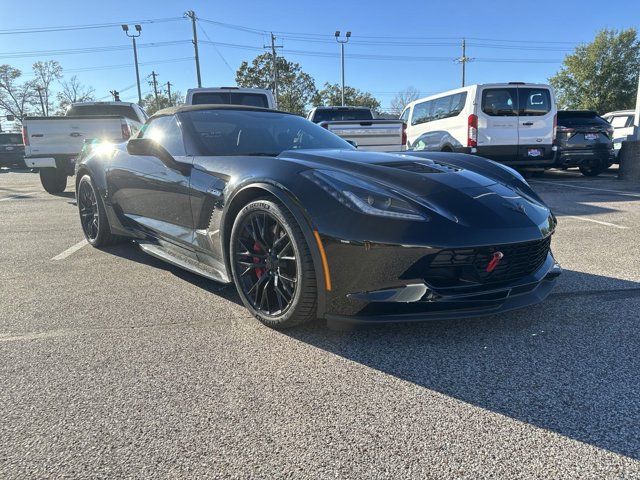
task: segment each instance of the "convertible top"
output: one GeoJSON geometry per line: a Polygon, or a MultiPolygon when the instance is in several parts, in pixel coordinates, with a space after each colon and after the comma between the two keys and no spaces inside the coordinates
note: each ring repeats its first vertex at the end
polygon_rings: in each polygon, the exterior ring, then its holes
{"type": "Polygon", "coordinates": [[[251,106],[224,104],[200,104],[196,105],[182,105],[163,109],[158,111],[149,118],[155,118],[161,116],[173,115],[178,113],[203,110],[226,110],[249,111],[255,111],[270,112],[284,114],[292,114],[290,113],[277,110],[251,106]]]}

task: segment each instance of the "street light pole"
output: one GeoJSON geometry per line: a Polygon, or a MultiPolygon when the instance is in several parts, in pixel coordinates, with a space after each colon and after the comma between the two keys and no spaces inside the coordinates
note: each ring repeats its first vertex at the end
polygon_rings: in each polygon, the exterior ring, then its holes
{"type": "Polygon", "coordinates": [[[137,34],[129,34],[129,26],[123,23],[122,29],[128,37],[132,38],[132,42],[134,55],[134,60],[136,75],[137,86],[138,98],[138,104],[142,106],[141,86],[140,81],[138,60],[137,51],[136,38],[140,36],[142,31],[141,25],[137,24],[134,27],[137,34]]]}
{"type": "Polygon", "coordinates": [[[335,31],[335,37],[336,41],[340,44],[341,50],[341,105],[345,107],[345,74],[344,51],[344,45],[348,42],[351,35],[350,31],[346,32],[345,39],[340,39],[340,31],[335,31]]]}

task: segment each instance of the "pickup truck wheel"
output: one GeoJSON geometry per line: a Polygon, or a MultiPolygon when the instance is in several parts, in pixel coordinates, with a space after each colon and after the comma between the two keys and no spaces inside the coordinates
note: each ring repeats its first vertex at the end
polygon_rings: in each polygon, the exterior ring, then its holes
{"type": "Polygon", "coordinates": [[[45,190],[46,191],[51,194],[59,194],[65,191],[67,183],[67,174],[63,170],[56,168],[41,168],[39,171],[41,182],[45,190]]]}
{"type": "Polygon", "coordinates": [[[112,244],[119,240],[119,237],[112,235],[106,214],[105,208],[89,175],[84,175],[78,183],[77,192],[77,203],[79,211],[81,224],[85,237],[90,244],[95,247],[100,247],[112,244]]]}

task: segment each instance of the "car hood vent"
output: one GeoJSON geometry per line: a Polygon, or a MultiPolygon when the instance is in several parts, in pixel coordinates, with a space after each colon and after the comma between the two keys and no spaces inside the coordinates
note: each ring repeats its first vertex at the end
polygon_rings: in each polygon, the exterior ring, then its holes
{"type": "Polygon", "coordinates": [[[380,165],[416,173],[427,173],[431,174],[444,173],[450,173],[459,171],[461,169],[439,162],[430,162],[429,164],[420,162],[393,162],[389,163],[384,163],[380,165]]]}

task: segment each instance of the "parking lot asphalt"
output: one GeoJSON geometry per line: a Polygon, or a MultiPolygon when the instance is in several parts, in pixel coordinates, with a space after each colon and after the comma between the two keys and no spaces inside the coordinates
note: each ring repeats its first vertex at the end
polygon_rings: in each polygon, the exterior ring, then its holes
{"type": "Polygon", "coordinates": [[[245,312],[234,290],[161,263],[127,243],[99,251],[84,244],[72,193],[54,197],[43,192],[36,174],[0,170],[0,478],[120,478],[251,477],[416,478],[639,478],[640,470],[640,185],[616,180],[614,170],[594,179],[571,172],[551,172],[530,182],[557,213],[559,223],[552,250],[565,270],[554,293],[543,303],[523,311],[475,319],[333,331],[321,322],[284,332],[267,329],[245,312]]]}

